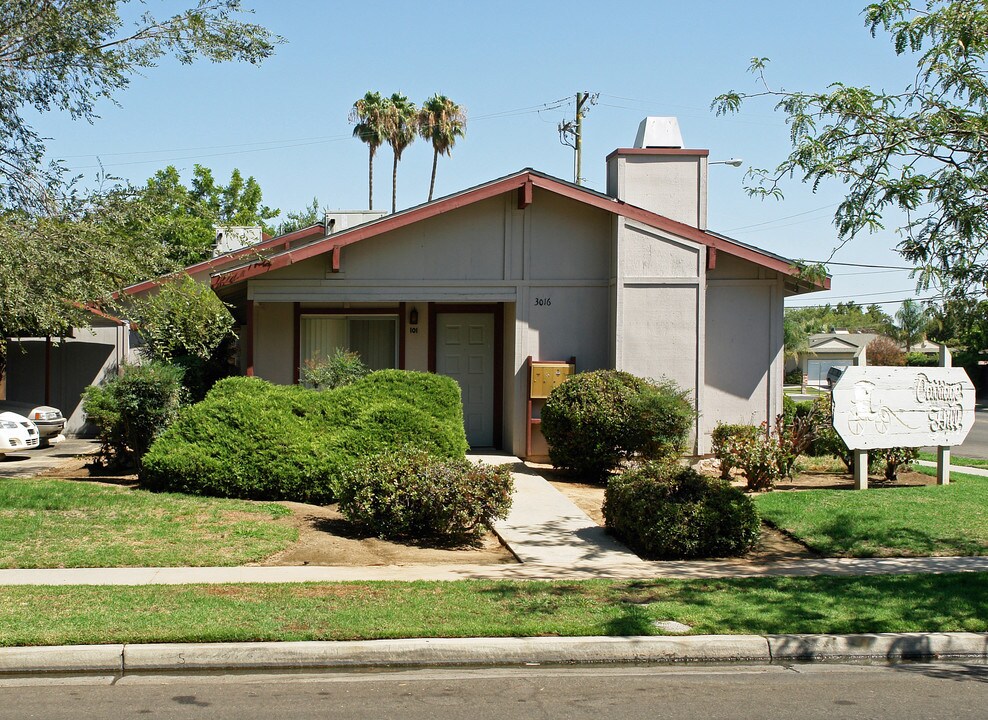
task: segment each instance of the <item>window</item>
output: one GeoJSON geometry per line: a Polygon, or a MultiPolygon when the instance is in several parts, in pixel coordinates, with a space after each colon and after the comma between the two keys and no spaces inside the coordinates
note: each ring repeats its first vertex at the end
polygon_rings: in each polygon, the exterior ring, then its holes
{"type": "Polygon", "coordinates": [[[303,316],[301,320],[301,362],[324,360],[330,357],[340,348],[358,353],[364,364],[371,370],[397,368],[397,318],[392,316],[355,315],[351,316],[303,316]]]}

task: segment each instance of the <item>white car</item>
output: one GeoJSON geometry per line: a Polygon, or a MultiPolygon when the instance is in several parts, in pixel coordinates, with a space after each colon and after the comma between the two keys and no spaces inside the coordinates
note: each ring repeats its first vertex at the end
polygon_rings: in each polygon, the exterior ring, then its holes
{"type": "Polygon", "coordinates": [[[0,412],[0,456],[10,453],[36,449],[40,446],[40,435],[37,427],[32,421],[25,417],[16,413],[7,411],[8,412],[0,412]]]}
{"type": "Polygon", "coordinates": [[[21,415],[35,424],[40,438],[40,447],[44,447],[58,443],[65,439],[63,432],[66,422],[60,410],[51,406],[3,400],[0,404],[0,412],[5,411],[21,415]]]}

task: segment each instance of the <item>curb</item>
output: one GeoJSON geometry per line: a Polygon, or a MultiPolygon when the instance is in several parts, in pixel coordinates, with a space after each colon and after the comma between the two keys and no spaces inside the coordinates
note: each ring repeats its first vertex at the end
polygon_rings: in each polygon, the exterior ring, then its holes
{"type": "Polygon", "coordinates": [[[158,644],[123,644],[0,648],[0,674],[44,673],[125,673],[179,671],[412,667],[433,666],[512,666],[550,664],[654,664],[705,663],[785,664],[797,662],[885,660],[988,659],[988,633],[881,633],[849,635],[745,635],[594,637],[456,638],[348,641],[158,644]]]}

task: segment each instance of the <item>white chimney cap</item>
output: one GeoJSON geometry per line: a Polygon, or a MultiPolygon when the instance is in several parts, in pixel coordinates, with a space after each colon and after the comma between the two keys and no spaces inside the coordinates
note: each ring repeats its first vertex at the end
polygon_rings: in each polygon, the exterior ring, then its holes
{"type": "Polygon", "coordinates": [[[639,126],[634,146],[636,148],[683,148],[683,141],[678,122],[677,117],[657,117],[653,116],[644,118],[639,126]]]}

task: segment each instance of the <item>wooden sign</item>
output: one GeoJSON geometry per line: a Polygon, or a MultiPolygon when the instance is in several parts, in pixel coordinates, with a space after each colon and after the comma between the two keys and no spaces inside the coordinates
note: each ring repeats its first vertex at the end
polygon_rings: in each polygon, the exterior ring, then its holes
{"type": "Polygon", "coordinates": [[[847,367],[832,391],[834,428],[850,449],[863,450],[897,447],[953,446],[963,442],[975,420],[975,389],[963,368],[860,367],[847,367]]]}

